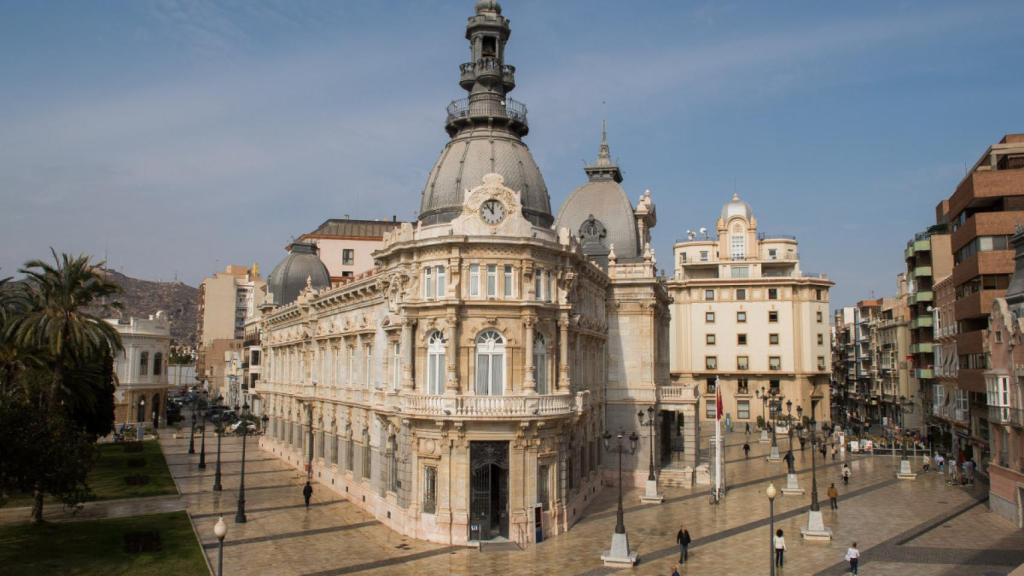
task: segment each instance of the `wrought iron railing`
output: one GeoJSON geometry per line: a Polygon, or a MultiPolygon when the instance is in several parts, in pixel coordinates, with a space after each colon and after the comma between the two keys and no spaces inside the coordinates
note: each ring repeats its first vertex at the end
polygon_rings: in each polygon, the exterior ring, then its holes
{"type": "Polygon", "coordinates": [[[990,423],[997,424],[1010,425],[1020,427],[1024,427],[1024,410],[1007,407],[988,406],[988,419],[990,423]]]}
{"type": "Polygon", "coordinates": [[[479,117],[507,118],[527,125],[527,110],[526,105],[507,97],[503,102],[496,102],[488,100],[482,100],[472,103],[469,98],[452,101],[447,108],[447,118],[448,122],[464,118],[479,117]]]}

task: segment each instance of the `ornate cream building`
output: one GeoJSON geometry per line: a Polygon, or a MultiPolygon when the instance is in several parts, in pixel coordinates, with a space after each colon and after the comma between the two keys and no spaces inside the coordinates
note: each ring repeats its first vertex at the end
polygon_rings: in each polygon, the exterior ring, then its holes
{"type": "Polygon", "coordinates": [[[121,336],[123,352],[115,355],[113,368],[116,379],[115,402],[115,425],[143,423],[146,427],[160,427],[164,422],[167,390],[169,386],[168,375],[168,363],[171,339],[169,321],[162,311],[146,318],[106,319],[121,336]]]}
{"type": "Polygon", "coordinates": [[[689,240],[675,243],[675,276],[668,284],[672,298],[671,363],[672,382],[683,385],[699,385],[706,399],[700,409],[701,420],[714,420],[716,378],[722,389],[724,412],[741,426],[750,422],[752,429],[763,412],[769,418],[759,394],[776,390],[792,403],[792,414],[796,418],[798,405],[809,418],[812,396],[818,397],[817,420],[829,419],[831,352],[828,302],[832,282],[823,275],[802,273],[799,265],[798,243],[794,237],[766,235],[758,232],[758,223],[749,205],[735,195],[722,209],[714,235],[689,233],[689,240]]]}
{"type": "Polygon", "coordinates": [[[556,226],[544,180],[522,138],[528,131],[526,107],[506,96],[515,86],[515,69],[503,62],[510,24],[494,0],[480,0],[466,27],[473,60],[460,66],[460,84],[470,95],[449,105],[446,129],[451,138],[431,171],[423,192],[419,219],[386,234],[372,270],[333,286],[315,283],[309,268],[294,259],[316,257],[295,249],[269,279],[267,304],[260,309],[261,380],[256,394],[269,423],[262,445],[405,535],[454,545],[502,537],[523,544],[570,529],[603,485],[614,481],[617,460],[604,452],[602,434],[640,431],[636,412],[656,404],[664,415],[654,456],[644,435],[634,456],[626,457],[627,482],[645,480],[650,457],[660,462],[673,434],[693,438],[693,430],[672,429],[674,412],[694,412],[694,389],[670,386],[668,355],[669,297],[663,280],[658,278],[649,236],[657,215],[649,193],[633,207],[620,188],[621,174],[610,163],[606,141],[577,202],[569,201],[556,226]],[[306,285],[293,300],[283,295],[297,280],[306,285]],[[610,203],[607,213],[585,213],[585,206],[610,203]]]}

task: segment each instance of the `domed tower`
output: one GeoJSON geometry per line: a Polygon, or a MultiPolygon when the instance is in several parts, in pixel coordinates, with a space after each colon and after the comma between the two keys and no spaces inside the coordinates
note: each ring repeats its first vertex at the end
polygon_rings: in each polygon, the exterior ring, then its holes
{"type": "Polygon", "coordinates": [[[506,96],[515,88],[515,67],[505,64],[505,48],[510,35],[509,20],[501,15],[501,5],[495,0],[481,0],[476,3],[475,14],[468,19],[466,33],[471,52],[471,61],[460,65],[460,86],[468,92],[468,97],[451,102],[447,109],[446,131],[451,138],[430,173],[422,195],[419,220],[424,226],[449,222],[461,212],[465,190],[480,185],[484,174],[497,173],[504,177],[504,185],[521,193],[524,217],[537,226],[550,227],[553,221],[547,189],[538,167],[521,138],[528,133],[526,106],[506,96]]]}
{"type": "Polygon", "coordinates": [[[267,290],[272,299],[272,304],[276,306],[286,305],[294,302],[303,289],[308,286],[318,290],[330,287],[330,276],[325,266],[318,256],[318,247],[313,243],[294,242],[288,247],[289,255],[275,267],[267,279],[267,290]]]}

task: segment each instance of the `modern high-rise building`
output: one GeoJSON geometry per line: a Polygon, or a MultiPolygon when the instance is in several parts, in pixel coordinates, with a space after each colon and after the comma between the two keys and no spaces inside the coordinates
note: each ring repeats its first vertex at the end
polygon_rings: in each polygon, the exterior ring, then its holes
{"type": "Polygon", "coordinates": [[[812,397],[819,400],[817,418],[820,422],[829,418],[830,396],[831,352],[829,317],[829,289],[835,284],[822,274],[807,274],[800,269],[797,239],[791,236],[762,234],[750,206],[735,195],[724,206],[717,221],[714,235],[689,233],[689,238],[674,245],[675,276],[667,283],[673,300],[670,348],[672,382],[677,385],[698,386],[704,399],[699,416],[703,421],[715,419],[715,386],[721,386],[724,410],[732,421],[755,424],[764,409],[761,395],[775,390],[791,403],[795,418],[797,406],[809,417],[812,397]]]}
{"type": "Polygon", "coordinates": [[[1009,242],[1017,224],[1024,221],[1024,134],[1009,134],[986,150],[961,181],[952,195],[936,207],[937,223],[949,223],[951,234],[951,250],[953,258],[952,283],[955,295],[954,316],[958,329],[955,337],[958,366],[956,381],[959,399],[966,397],[969,413],[966,427],[953,427],[951,437],[953,448],[975,458],[979,462],[986,461],[989,448],[985,372],[988,368],[988,355],[983,342],[994,300],[1003,296],[1014,270],[1013,252],[1009,242]]]}

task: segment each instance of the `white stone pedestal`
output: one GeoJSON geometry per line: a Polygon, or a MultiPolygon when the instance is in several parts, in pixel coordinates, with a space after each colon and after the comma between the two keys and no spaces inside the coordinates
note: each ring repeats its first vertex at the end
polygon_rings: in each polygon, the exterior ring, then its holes
{"type": "Polygon", "coordinates": [[[904,459],[900,461],[900,466],[899,471],[897,474],[897,478],[903,480],[912,480],[916,479],[917,473],[912,472],[911,465],[909,460],[904,459]]]}
{"type": "Polygon", "coordinates": [[[767,458],[768,461],[780,461],[781,458],[778,446],[772,446],[770,452],[767,458]]]}
{"type": "Polygon", "coordinates": [[[787,474],[787,484],[781,490],[784,495],[802,495],[806,492],[803,488],[799,487],[797,474],[787,474]]]}
{"type": "Polygon", "coordinates": [[[664,499],[663,495],[658,494],[658,489],[657,480],[647,480],[645,486],[645,493],[640,498],[641,502],[646,503],[662,503],[664,499]]]}
{"type": "Polygon", "coordinates": [[[761,434],[759,439],[759,443],[766,443],[770,442],[770,439],[768,433],[766,429],[762,429],[761,434]]]}
{"type": "Polygon", "coordinates": [[[819,511],[809,511],[808,516],[807,525],[801,528],[801,534],[804,539],[809,540],[831,541],[832,537],[832,530],[824,525],[822,513],[819,509],[819,511]]]}
{"type": "Polygon", "coordinates": [[[611,548],[604,553],[601,558],[605,566],[624,567],[630,567],[635,565],[638,559],[638,554],[634,551],[629,551],[628,539],[626,534],[613,533],[611,544],[611,548]]]}
{"type": "Polygon", "coordinates": [[[711,472],[707,463],[703,463],[698,465],[695,472],[695,483],[699,485],[711,485],[711,472]]]}

